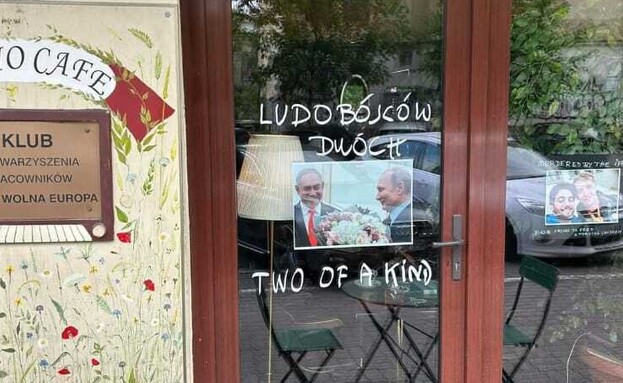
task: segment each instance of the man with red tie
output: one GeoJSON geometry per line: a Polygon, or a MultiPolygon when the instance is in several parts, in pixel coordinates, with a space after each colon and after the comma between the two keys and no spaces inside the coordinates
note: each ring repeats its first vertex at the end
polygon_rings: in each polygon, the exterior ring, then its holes
{"type": "Polygon", "coordinates": [[[324,182],[321,175],[316,169],[310,168],[304,168],[297,175],[295,189],[300,199],[300,201],[294,205],[294,226],[295,224],[294,236],[295,248],[302,248],[315,247],[323,244],[317,232],[317,227],[321,217],[338,210],[322,201],[324,190],[324,182]]]}

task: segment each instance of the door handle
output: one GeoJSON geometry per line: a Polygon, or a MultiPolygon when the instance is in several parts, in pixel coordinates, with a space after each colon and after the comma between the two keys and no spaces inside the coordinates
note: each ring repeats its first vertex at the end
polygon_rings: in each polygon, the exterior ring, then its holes
{"type": "Polygon", "coordinates": [[[432,245],[433,248],[439,248],[456,246],[460,246],[464,244],[464,241],[462,240],[457,240],[455,241],[433,242],[432,245]]]}
{"type": "Polygon", "coordinates": [[[453,247],[452,252],[452,280],[460,280],[462,276],[462,246],[465,243],[462,237],[462,215],[453,215],[452,220],[452,231],[453,237],[451,241],[433,242],[431,247],[436,248],[453,247]]]}

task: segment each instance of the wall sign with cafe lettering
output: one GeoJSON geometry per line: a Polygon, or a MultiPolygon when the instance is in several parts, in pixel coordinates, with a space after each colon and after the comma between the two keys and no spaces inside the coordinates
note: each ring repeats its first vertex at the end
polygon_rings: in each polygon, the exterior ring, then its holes
{"type": "Polygon", "coordinates": [[[156,92],[150,88],[131,70],[123,66],[113,53],[101,51],[63,36],[56,34],[48,39],[0,39],[0,83],[40,83],[53,88],[59,87],[73,90],[90,101],[106,107],[121,120],[135,139],[140,142],[155,128],[175,112],[156,92]]]}
{"type": "Polygon", "coordinates": [[[0,285],[4,286],[0,308],[7,318],[0,318],[0,334],[7,334],[2,349],[9,350],[16,363],[0,363],[0,382],[55,382],[68,379],[77,382],[93,382],[95,375],[121,381],[185,382],[187,353],[184,344],[188,323],[183,318],[187,282],[184,273],[190,266],[186,243],[183,132],[183,116],[173,111],[182,107],[181,56],[179,52],[179,7],[172,1],[119,2],[115,1],[9,1],[0,2],[0,100],[4,109],[25,110],[25,116],[8,116],[0,109],[0,157],[10,157],[0,169],[7,183],[0,183],[0,194],[19,194],[23,202],[11,205],[20,208],[22,213],[10,215],[0,199],[0,250],[0,285]],[[60,234],[48,229],[82,228],[95,242],[61,242],[60,234]],[[33,343],[11,335],[17,330],[41,345],[45,339],[45,353],[32,352],[33,343]],[[150,355],[137,363],[127,350],[144,350],[139,355],[150,355]],[[100,240],[92,231],[99,222],[107,230],[100,240]],[[108,189],[107,160],[110,155],[112,164],[112,187],[108,189]],[[95,121],[100,132],[93,135],[83,129],[95,121]],[[2,133],[13,134],[5,137],[7,148],[2,147],[2,133]],[[34,229],[19,233],[15,227],[34,229]],[[28,131],[36,123],[42,125],[34,131],[28,131]],[[20,244],[7,239],[33,242],[20,244]],[[106,346],[104,351],[97,352],[99,345],[106,346]],[[96,118],[88,116],[95,109],[96,118]],[[41,209],[58,208],[56,212],[41,209]]]}
{"type": "Polygon", "coordinates": [[[111,173],[110,111],[105,110],[82,110],[68,111],[46,110],[1,110],[0,115],[0,243],[65,242],[100,240],[113,240],[112,184],[111,173]]]}
{"type": "MultiPolygon", "coordinates": [[[[6,110],[0,113],[0,243],[65,242],[76,242],[113,239],[114,221],[111,185],[111,120],[113,124],[114,148],[120,162],[126,164],[133,140],[141,153],[155,149],[154,138],[166,134],[163,122],[175,112],[164,100],[168,95],[168,85],[164,88],[162,98],[131,70],[122,65],[113,52],[101,50],[59,34],[52,26],[53,35],[47,38],[22,39],[0,38],[0,83],[39,83],[45,88],[70,90],[103,109],[98,111],[6,110]]],[[[161,56],[157,54],[156,77],[162,74],[161,56]]],[[[126,214],[117,207],[117,215],[122,223],[128,223],[126,214]]],[[[149,37],[136,30],[132,30],[134,35],[150,44],[149,37]]],[[[168,84],[170,75],[170,67],[164,74],[168,84]]]]}

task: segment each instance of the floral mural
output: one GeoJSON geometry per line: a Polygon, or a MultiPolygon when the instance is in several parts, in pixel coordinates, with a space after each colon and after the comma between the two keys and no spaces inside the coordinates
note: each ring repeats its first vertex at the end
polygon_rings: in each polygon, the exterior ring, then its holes
{"type": "Polygon", "coordinates": [[[101,102],[74,90],[53,84],[0,83],[0,102],[7,108],[111,109],[115,231],[114,242],[0,245],[0,382],[66,382],[87,383],[110,382],[184,382],[185,357],[183,293],[186,289],[183,277],[185,247],[183,241],[180,146],[179,105],[177,40],[178,30],[174,7],[149,7],[74,5],[23,5],[1,4],[3,18],[14,22],[2,23],[2,38],[49,40],[85,50],[112,66],[118,86],[123,83],[126,96],[101,102]]]}

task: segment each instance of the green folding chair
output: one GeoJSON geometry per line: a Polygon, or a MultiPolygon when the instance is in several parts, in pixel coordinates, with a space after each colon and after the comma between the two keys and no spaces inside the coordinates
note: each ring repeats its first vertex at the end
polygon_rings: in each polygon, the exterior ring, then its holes
{"type": "Polygon", "coordinates": [[[332,358],[335,351],[343,347],[331,329],[323,327],[317,327],[312,324],[301,325],[292,328],[276,329],[273,323],[269,319],[269,309],[267,303],[266,294],[263,288],[260,288],[257,297],[259,307],[266,326],[270,329],[272,340],[279,354],[290,367],[280,382],[284,383],[293,372],[301,383],[313,383],[322,369],[328,362],[332,358]],[[319,366],[315,369],[315,373],[309,378],[306,376],[300,363],[307,352],[324,351],[326,355],[319,366]]]}
{"type": "Polygon", "coordinates": [[[523,256],[520,266],[519,274],[521,278],[517,289],[512,307],[506,319],[504,326],[504,346],[514,346],[524,348],[523,352],[518,361],[508,373],[507,369],[503,369],[503,382],[508,383],[514,382],[513,378],[527,358],[530,352],[534,349],[541,334],[544,328],[550,309],[552,298],[558,282],[559,271],[556,267],[532,257],[527,256],[523,256]],[[517,307],[519,303],[523,287],[526,280],[540,286],[548,291],[546,303],[542,311],[538,327],[534,333],[530,335],[520,329],[512,323],[517,307]]]}

